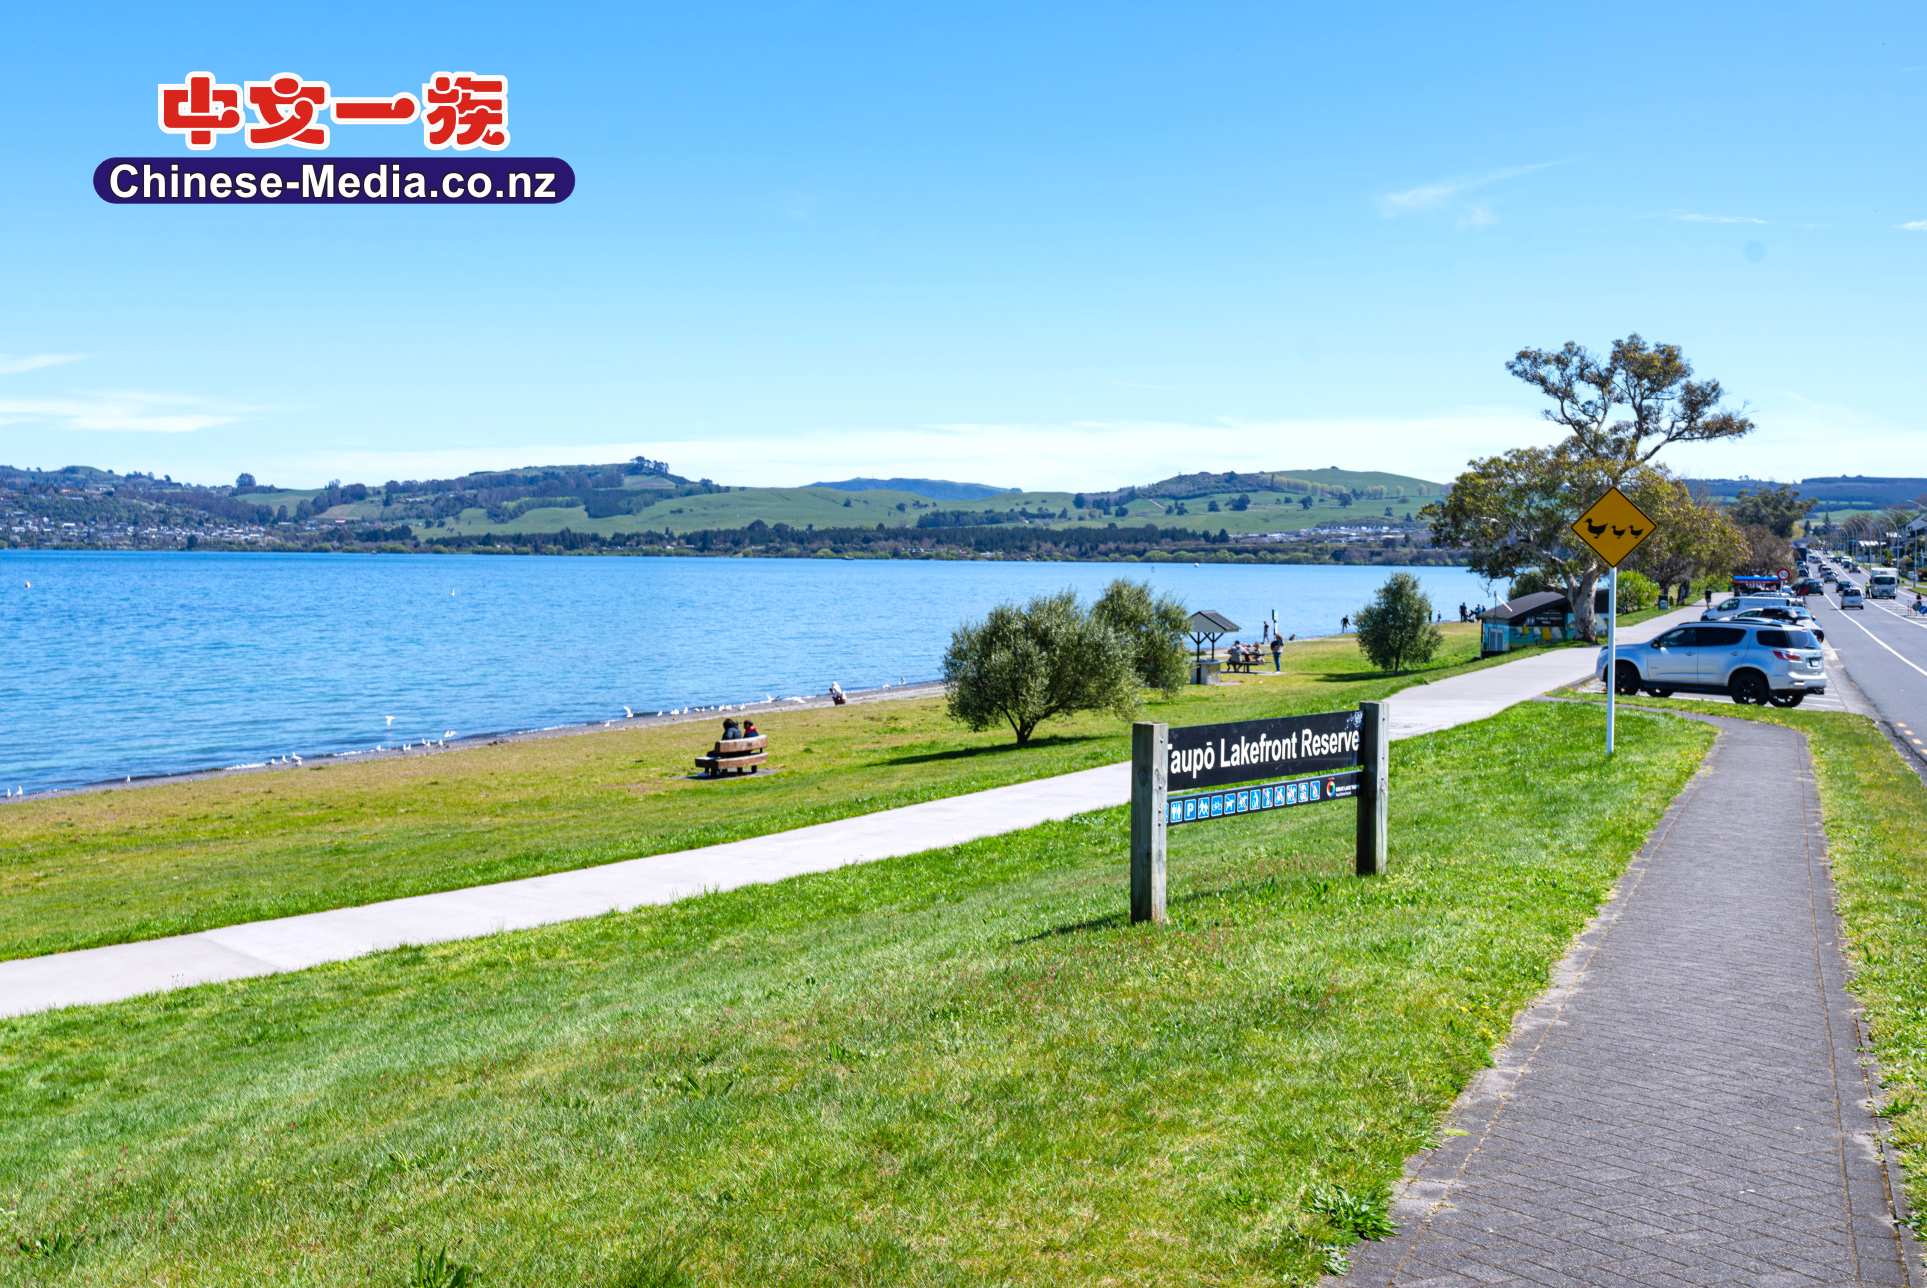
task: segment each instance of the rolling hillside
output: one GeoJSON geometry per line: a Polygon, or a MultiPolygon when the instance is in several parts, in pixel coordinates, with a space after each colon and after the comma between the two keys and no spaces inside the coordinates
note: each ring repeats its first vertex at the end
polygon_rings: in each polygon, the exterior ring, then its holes
{"type": "Polygon", "coordinates": [[[532,467],[443,479],[331,484],[320,488],[280,489],[244,475],[232,485],[202,486],[80,467],[57,471],[0,470],[0,511],[49,521],[30,532],[33,544],[59,544],[67,533],[81,534],[80,544],[141,544],[142,515],[164,516],[172,537],[218,522],[222,541],[273,546],[337,541],[386,542],[503,536],[667,534],[753,530],[756,524],[804,530],[901,529],[930,533],[928,544],[941,545],[943,530],[1015,524],[1069,530],[1151,525],[1215,536],[1293,532],[1325,524],[1410,526],[1423,505],[1445,493],[1441,484],[1401,475],[1336,469],[1185,474],[1137,486],[1090,492],[1001,490],[988,485],[926,479],[859,478],[804,487],[741,487],[677,476],[663,463],[640,458],[621,463],[532,467]]]}

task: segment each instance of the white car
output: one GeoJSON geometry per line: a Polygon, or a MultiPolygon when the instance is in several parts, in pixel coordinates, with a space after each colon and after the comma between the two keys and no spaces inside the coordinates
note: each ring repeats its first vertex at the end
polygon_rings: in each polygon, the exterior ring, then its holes
{"type": "Polygon", "coordinates": [[[1767,608],[1788,608],[1795,602],[1790,595],[1776,593],[1760,593],[1735,596],[1716,602],[1704,611],[1701,621],[1717,621],[1730,619],[1746,612],[1767,608]]]}
{"type": "MultiPolygon", "coordinates": [[[[1796,707],[1810,694],[1824,692],[1827,684],[1823,650],[1811,631],[1783,624],[1727,620],[1684,625],[1667,632],[1645,645],[1619,650],[1613,682],[1618,693],[1629,695],[1642,691],[1662,698],[1678,692],[1729,694],[1736,703],[1796,707]]],[[[1607,650],[1601,649],[1594,672],[1602,682],[1606,679],[1607,650]]]]}
{"type": "Polygon", "coordinates": [[[1850,608],[1864,610],[1865,604],[1863,593],[1856,587],[1842,583],[1839,592],[1840,608],[1844,610],[1850,608]]]}

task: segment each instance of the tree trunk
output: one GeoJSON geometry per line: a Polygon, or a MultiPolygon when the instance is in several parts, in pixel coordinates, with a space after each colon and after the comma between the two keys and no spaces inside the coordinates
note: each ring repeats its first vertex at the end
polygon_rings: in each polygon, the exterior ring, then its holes
{"type": "Polygon", "coordinates": [[[1594,603],[1600,572],[1596,567],[1588,570],[1575,589],[1569,581],[1567,589],[1574,611],[1576,628],[1583,639],[1592,642],[1598,640],[1598,633],[1594,603]]]}

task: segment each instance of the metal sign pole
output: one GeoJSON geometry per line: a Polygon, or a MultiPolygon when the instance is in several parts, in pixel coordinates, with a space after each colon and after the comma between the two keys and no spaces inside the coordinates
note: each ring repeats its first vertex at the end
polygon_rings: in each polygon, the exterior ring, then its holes
{"type": "Polygon", "coordinates": [[[1619,570],[1616,564],[1611,570],[1609,580],[1608,633],[1606,679],[1607,697],[1606,753],[1610,758],[1615,751],[1617,674],[1616,629],[1619,570]]]}

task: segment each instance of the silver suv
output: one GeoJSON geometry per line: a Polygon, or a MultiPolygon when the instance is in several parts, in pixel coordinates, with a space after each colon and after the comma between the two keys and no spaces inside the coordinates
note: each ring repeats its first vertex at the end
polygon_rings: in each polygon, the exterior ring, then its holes
{"type": "MultiPolygon", "coordinates": [[[[1620,649],[1613,683],[1619,693],[1628,695],[1642,691],[1664,698],[1677,691],[1728,694],[1736,703],[1796,707],[1810,694],[1825,692],[1827,682],[1822,647],[1811,631],[1790,625],[1735,620],[1689,624],[1668,631],[1647,644],[1620,649]]],[[[1594,675],[1604,682],[1608,655],[1601,649],[1594,675]]]]}

